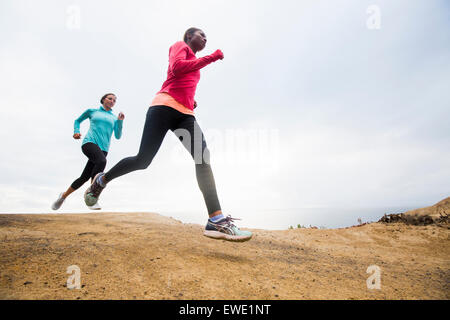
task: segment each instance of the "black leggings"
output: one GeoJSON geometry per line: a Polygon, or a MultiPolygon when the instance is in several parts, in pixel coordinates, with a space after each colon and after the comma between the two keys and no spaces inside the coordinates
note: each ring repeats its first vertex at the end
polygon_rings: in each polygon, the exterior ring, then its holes
{"type": "Polygon", "coordinates": [[[94,178],[96,174],[103,171],[106,165],[107,159],[106,161],[107,152],[100,149],[99,146],[93,143],[87,143],[82,145],[82,151],[89,159],[80,177],[73,182],[71,186],[75,190],[79,188],[86,182],[91,178],[94,178]]]}
{"type": "Polygon", "coordinates": [[[218,198],[213,174],[211,169],[209,152],[202,132],[194,116],[184,114],[170,107],[164,106],[153,106],[148,109],[139,151],[136,156],[126,158],[122,160],[109,170],[105,175],[106,183],[120,176],[124,175],[133,171],[145,169],[149,166],[160,147],[165,136],[168,130],[173,131],[193,157],[195,164],[197,181],[200,189],[203,194],[207,209],[209,214],[221,209],[218,198]]]}

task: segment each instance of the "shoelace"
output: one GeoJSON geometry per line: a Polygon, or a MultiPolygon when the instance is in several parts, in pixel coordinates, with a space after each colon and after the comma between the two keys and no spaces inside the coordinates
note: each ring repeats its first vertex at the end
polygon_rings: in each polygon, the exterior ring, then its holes
{"type": "Polygon", "coordinates": [[[224,223],[225,223],[230,226],[237,227],[231,222],[234,222],[236,220],[243,220],[239,218],[234,218],[230,216],[232,215],[228,215],[225,219],[224,223]]]}
{"type": "Polygon", "coordinates": [[[99,193],[100,194],[103,189],[103,187],[99,184],[97,180],[92,184],[91,189],[91,193],[94,197],[98,197],[99,193]]]}

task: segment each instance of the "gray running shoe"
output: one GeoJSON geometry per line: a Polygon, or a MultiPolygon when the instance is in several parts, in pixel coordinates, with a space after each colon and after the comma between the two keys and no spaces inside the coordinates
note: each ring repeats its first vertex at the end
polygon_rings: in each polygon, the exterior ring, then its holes
{"type": "Polygon", "coordinates": [[[51,208],[54,210],[58,210],[61,206],[65,200],[65,198],[63,198],[63,194],[65,193],[60,193],[60,194],[57,200],[53,203],[51,208]]]}
{"type": "Polygon", "coordinates": [[[103,187],[98,183],[98,179],[99,177],[104,175],[104,173],[98,173],[94,178],[92,183],[90,187],[86,190],[84,196],[84,200],[86,204],[88,207],[92,206],[96,204],[100,195],[102,191],[105,187],[103,187]]]}

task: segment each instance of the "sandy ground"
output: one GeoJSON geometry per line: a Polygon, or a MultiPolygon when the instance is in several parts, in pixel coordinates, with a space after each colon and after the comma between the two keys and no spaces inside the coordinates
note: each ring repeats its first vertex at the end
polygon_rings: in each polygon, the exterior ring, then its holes
{"type": "Polygon", "coordinates": [[[253,230],[255,234],[250,242],[234,243],[206,238],[202,234],[203,226],[183,223],[154,213],[100,213],[86,214],[0,215],[0,299],[260,299],[450,299],[450,265],[449,226],[416,226],[399,223],[374,223],[343,229],[297,229],[281,231],[253,230]],[[81,289],[67,288],[67,268],[73,265],[80,267],[81,289]],[[366,281],[371,275],[365,271],[373,264],[380,268],[381,289],[368,289],[366,281]]]}

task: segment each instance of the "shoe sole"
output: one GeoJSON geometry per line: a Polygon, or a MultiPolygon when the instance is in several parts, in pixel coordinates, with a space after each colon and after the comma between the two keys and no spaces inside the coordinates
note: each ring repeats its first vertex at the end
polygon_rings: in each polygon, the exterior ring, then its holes
{"type": "Polygon", "coordinates": [[[250,240],[252,237],[252,235],[248,236],[239,236],[226,234],[222,232],[216,231],[205,230],[203,234],[205,236],[214,239],[219,240],[223,240],[235,242],[244,242],[250,240]]]}

